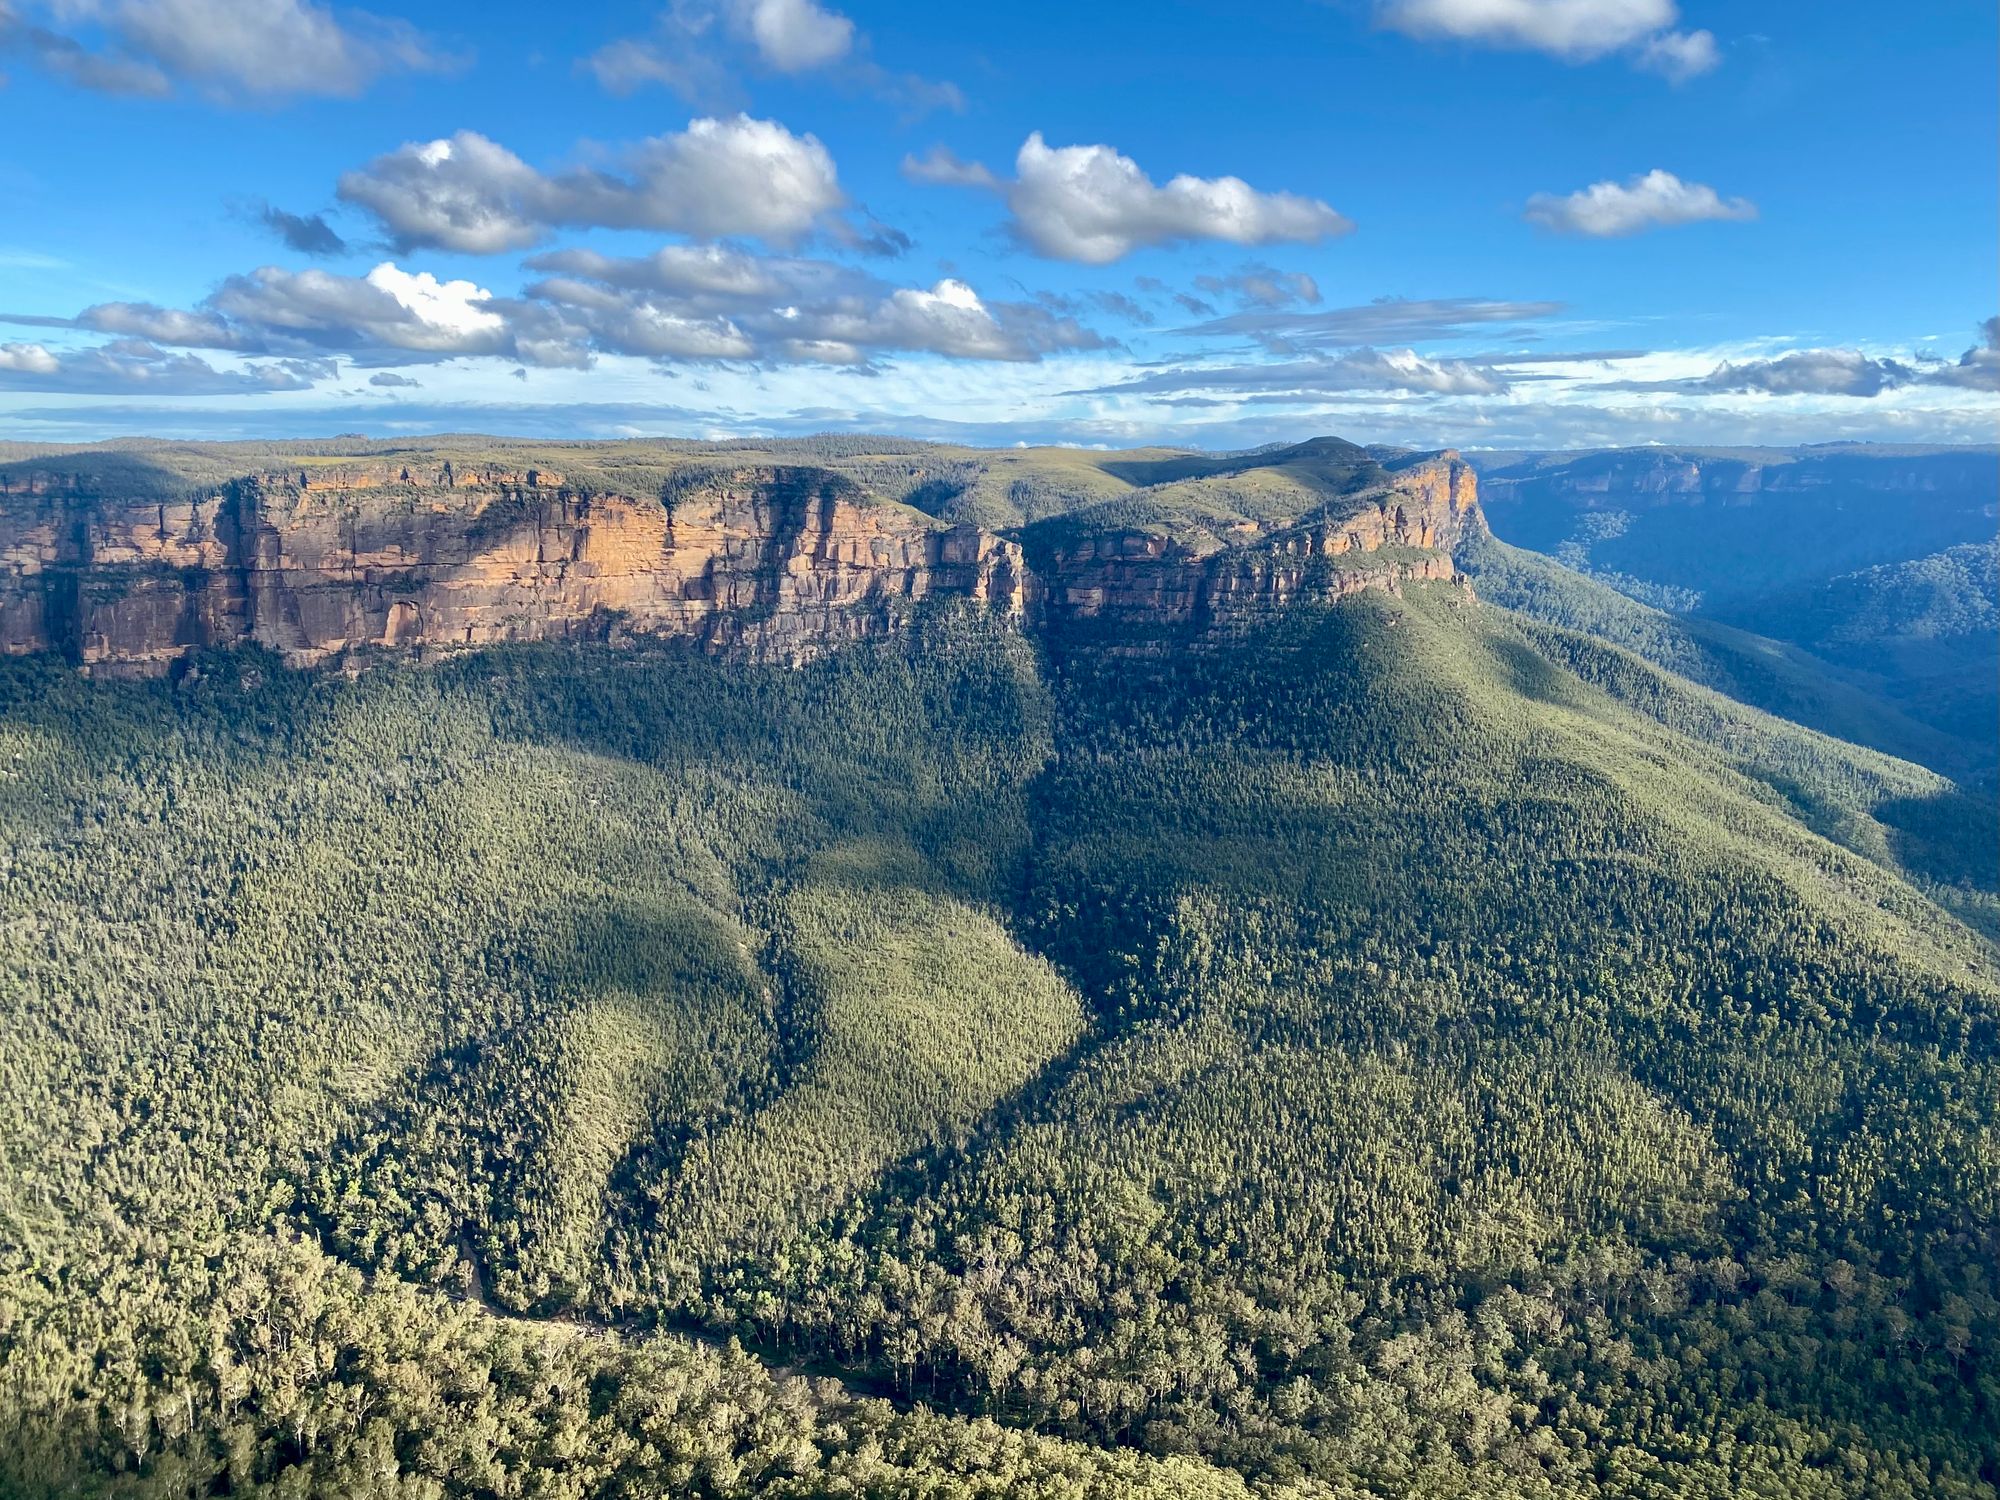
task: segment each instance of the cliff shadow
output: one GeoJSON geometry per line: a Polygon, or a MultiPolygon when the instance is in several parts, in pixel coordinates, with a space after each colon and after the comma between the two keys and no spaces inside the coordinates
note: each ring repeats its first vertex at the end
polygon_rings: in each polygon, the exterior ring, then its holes
{"type": "Polygon", "coordinates": [[[0,461],[0,507],[37,495],[71,499],[117,498],[121,502],[175,500],[219,485],[243,472],[246,466],[197,452],[177,455],[174,461],[147,449],[94,448],[65,453],[59,452],[0,461]]]}

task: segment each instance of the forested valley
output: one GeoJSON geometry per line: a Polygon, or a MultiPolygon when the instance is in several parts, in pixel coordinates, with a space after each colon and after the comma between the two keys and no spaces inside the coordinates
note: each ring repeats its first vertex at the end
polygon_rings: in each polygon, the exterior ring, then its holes
{"type": "Polygon", "coordinates": [[[726,662],[674,647],[520,646],[350,676],[289,672],[253,650],[195,656],[171,681],[92,682],[47,657],[0,662],[0,1484],[20,1496],[888,1496],[1985,1497],[2000,1489],[2000,1027],[1994,805],[1938,774],[1741,706],[1624,647],[1439,585],[1364,593],[1206,649],[1138,655],[1014,631],[971,604],[927,605],[898,634],[792,668],[726,662]]]}

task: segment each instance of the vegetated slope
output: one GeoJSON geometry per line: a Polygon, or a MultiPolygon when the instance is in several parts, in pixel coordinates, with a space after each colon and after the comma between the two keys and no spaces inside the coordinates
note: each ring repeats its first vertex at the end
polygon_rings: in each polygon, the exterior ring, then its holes
{"type": "Polygon", "coordinates": [[[1739,616],[1756,628],[1798,642],[1816,654],[1872,677],[1913,713],[1971,741],[1992,746],[2000,735],[2000,542],[1954,547],[1927,557],[1860,570],[1744,608],[1739,616]]]}
{"type": "Polygon", "coordinates": [[[760,1119],[780,1091],[827,1112],[799,1120],[794,1164],[854,1167],[939,1137],[1070,1042],[1080,1014],[1071,990],[994,925],[991,897],[1014,881],[1027,836],[1018,788],[1046,753],[1045,702],[1020,637],[977,623],[796,672],[731,672],[697,655],[541,651],[486,654],[449,671],[304,678],[252,653],[212,659],[180,684],[93,685],[46,658],[0,668],[0,1490],[10,1495],[354,1494],[1243,1495],[1237,1475],[913,1413],[681,1339],[497,1317],[455,1297],[482,1291],[517,1306],[574,1302],[600,1287],[607,1206],[625,1210],[646,1165],[760,1119]],[[438,1277],[446,1293],[418,1291],[397,1272],[438,1277]],[[963,1007],[984,1003],[986,1024],[962,1031],[963,1007]]]}
{"type": "Polygon", "coordinates": [[[1292,612],[1231,645],[1146,655],[1034,643],[963,606],[795,671],[727,665],[670,649],[518,648],[351,680],[283,674],[250,654],[212,659],[183,684],[88,684],[43,661],[6,663],[0,731],[0,1142],[0,1478],[27,1492],[173,1493],[264,1484],[365,1493],[1058,1494],[1986,1495],[1994,1484],[2000,995],[1994,949],[1917,888],[1989,891],[1990,832],[1944,780],[1770,722],[1589,640],[1415,585],[1292,612]],[[943,1410],[903,1412],[644,1329],[661,1321],[943,1410]],[[406,1285],[470,1291],[469,1264],[508,1319],[406,1285]]]}
{"type": "MultiPolygon", "coordinates": [[[[1509,545],[1487,532],[1460,545],[1454,560],[1473,577],[1481,599],[1539,621],[1579,631],[1628,649],[1667,670],[1754,707],[1838,738],[1924,765],[1952,777],[1990,782],[2000,753],[2000,732],[1980,734],[1972,713],[1965,714],[1963,733],[1909,716],[1891,701],[1895,686],[1867,668],[1885,664],[1871,656],[1844,667],[1797,645],[1697,615],[1677,615],[1648,605],[1537,553],[1509,545]]],[[[1810,616],[1796,601],[1790,606],[1759,611],[1759,622],[1786,633],[1810,616]]],[[[1950,589],[1954,613],[1977,598],[1974,590],[1950,589]]],[[[1824,639],[1806,634],[1813,650],[1827,650],[1824,639]]]]}
{"type": "Polygon", "coordinates": [[[1338,1475],[1393,1493],[1708,1493],[1985,1492],[1993,1460],[1991,1388],[1959,1377],[1993,1333],[1993,954],[1892,879],[1810,835],[1723,756],[1622,708],[1552,663],[1529,634],[1430,599],[1369,596],[1243,653],[1142,662],[1073,659],[1060,682],[1060,757],[1041,791],[1030,930],[1099,1003],[1098,1044],[982,1138],[884,1194],[865,1220],[808,1234],[778,1276],[756,1267],[727,1305],[782,1346],[868,1354],[912,1389],[1074,1433],[1211,1456],[1258,1476],[1338,1475]],[[1903,1318],[1950,1303],[1962,1355],[1890,1354],[1903,1318]]]}

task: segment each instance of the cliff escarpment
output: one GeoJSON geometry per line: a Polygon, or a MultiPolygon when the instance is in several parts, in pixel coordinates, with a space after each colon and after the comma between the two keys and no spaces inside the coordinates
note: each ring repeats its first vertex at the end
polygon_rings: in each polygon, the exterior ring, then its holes
{"type": "Polygon", "coordinates": [[[191,651],[257,643],[296,667],[359,663],[382,654],[425,656],[508,641],[677,638],[762,659],[801,661],[841,642],[893,632],[914,602],[932,596],[980,601],[1023,626],[1087,635],[1134,650],[1242,629],[1296,602],[1455,576],[1449,550],[1479,518],[1474,474],[1454,453],[1366,471],[1282,522],[1231,521],[1222,541],[1100,519],[1022,541],[879,498],[860,475],[790,464],[676,468],[642,488],[515,464],[401,460],[268,467],[206,486],[137,485],[83,466],[12,465],[0,477],[0,652],[54,652],[95,673],[154,676],[191,651]]]}
{"type": "Polygon", "coordinates": [[[1365,589],[1399,590],[1406,582],[1460,580],[1450,555],[1461,540],[1482,526],[1475,472],[1455,453],[1447,452],[1409,464],[1288,524],[1268,529],[1242,521],[1221,541],[1205,530],[1191,539],[1160,528],[1084,529],[1055,526],[1044,545],[1030,548],[1031,565],[1046,587],[1040,614],[1052,632],[1133,647],[1244,632],[1297,603],[1327,603],[1365,589]]]}
{"type": "Polygon", "coordinates": [[[514,641],[670,636],[785,660],[890,628],[897,604],[937,593],[987,600],[1018,613],[1024,598],[1018,547],[998,537],[872,501],[849,481],[817,469],[776,467],[691,476],[646,497],[582,490],[551,471],[450,470],[394,469],[252,475],[191,499],[133,500],[47,484],[0,496],[0,649],[58,651],[83,666],[137,673],[160,670],[190,649],[256,642],[305,667],[374,650],[432,651],[514,641]]]}

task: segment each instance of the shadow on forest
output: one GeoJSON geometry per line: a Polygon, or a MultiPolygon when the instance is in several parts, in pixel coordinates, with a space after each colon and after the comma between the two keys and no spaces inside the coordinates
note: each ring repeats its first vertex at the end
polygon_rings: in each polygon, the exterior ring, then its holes
{"type": "Polygon", "coordinates": [[[1873,808],[1873,817],[1887,830],[1897,861],[1917,875],[1944,885],[1967,886],[1990,893],[2000,887],[2000,804],[1992,798],[1950,786],[1927,797],[1904,797],[1887,800],[1873,808]]]}

